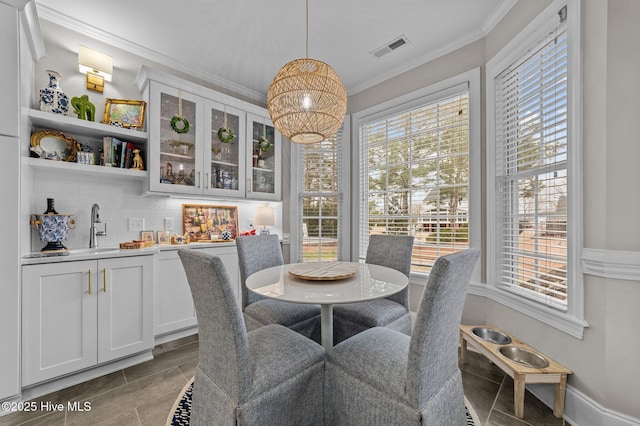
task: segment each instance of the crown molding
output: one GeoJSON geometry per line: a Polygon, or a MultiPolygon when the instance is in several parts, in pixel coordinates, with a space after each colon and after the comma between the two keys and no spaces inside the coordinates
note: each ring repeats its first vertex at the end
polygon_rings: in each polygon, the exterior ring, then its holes
{"type": "Polygon", "coordinates": [[[184,66],[181,62],[155,51],[115,35],[91,26],[83,22],[70,17],[44,5],[38,3],[37,8],[40,18],[61,26],[72,29],[81,34],[107,44],[113,46],[187,74],[253,100],[263,103],[266,103],[266,94],[261,93],[243,86],[202,69],[193,68],[184,66]]]}

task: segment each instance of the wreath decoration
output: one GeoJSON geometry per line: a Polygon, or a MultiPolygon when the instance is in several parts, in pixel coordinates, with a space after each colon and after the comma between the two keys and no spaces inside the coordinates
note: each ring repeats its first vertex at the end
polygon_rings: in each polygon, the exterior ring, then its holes
{"type": "Polygon", "coordinates": [[[261,151],[263,152],[267,152],[271,149],[272,145],[272,143],[264,136],[263,136],[259,138],[258,145],[261,151]]]}
{"type": "Polygon", "coordinates": [[[220,127],[217,133],[219,140],[223,143],[230,143],[233,139],[235,137],[231,129],[226,127],[220,127]]]}
{"type": "Polygon", "coordinates": [[[172,119],[171,120],[171,129],[177,133],[182,134],[188,133],[190,128],[190,125],[188,121],[185,117],[178,115],[174,115],[172,119]]]}

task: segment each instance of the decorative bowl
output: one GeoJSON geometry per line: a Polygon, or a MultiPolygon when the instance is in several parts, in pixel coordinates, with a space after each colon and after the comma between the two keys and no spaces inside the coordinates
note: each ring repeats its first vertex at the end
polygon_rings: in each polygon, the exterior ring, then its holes
{"type": "Polygon", "coordinates": [[[513,361],[531,368],[544,368],[549,366],[548,360],[542,356],[536,353],[520,347],[514,346],[502,346],[499,350],[502,355],[513,361]]]}
{"type": "Polygon", "coordinates": [[[73,215],[55,214],[31,214],[30,225],[38,230],[39,236],[41,241],[48,244],[41,251],[54,251],[67,250],[61,243],[68,239],[68,231],[75,228],[75,221],[70,217],[73,215]]]}
{"type": "Polygon", "coordinates": [[[476,336],[491,343],[498,344],[502,345],[511,343],[512,341],[511,337],[499,331],[486,327],[475,327],[470,331],[476,336]]]}

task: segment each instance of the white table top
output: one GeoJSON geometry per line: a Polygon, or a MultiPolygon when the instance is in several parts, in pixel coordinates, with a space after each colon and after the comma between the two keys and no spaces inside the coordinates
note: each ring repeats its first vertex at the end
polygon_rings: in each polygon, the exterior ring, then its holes
{"type": "Polygon", "coordinates": [[[360,269],[353,277],[332,281],[306,280],[292,276],[288,271],[294,264],[283,265],[265,269],[254,273],[246,279],[247,288],[259,294],[269,298],[290,302],[312,304],[339,304],[357,302],[381,298],[397,293],[408,285],[408,278],[402,273],[393,269],[377,265],[353,262],[360,269]]]}

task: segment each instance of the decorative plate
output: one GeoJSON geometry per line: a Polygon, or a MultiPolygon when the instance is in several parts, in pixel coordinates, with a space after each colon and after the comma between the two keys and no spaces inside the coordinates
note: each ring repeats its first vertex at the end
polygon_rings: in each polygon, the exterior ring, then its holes
{"type": "Polygon", "coordinates": [[[298,264],[291,266],[289,270],[289,274],[302,279],[310,280],[325,281],[345,279],[354,276],[359,270],[359,265],[351,262],[334,261],[330,262],[310,262],[298,264]]]}

